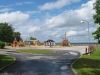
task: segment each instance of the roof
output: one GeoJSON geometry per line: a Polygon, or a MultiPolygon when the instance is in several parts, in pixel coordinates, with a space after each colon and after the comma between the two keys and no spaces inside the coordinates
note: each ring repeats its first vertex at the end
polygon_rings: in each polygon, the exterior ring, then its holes
{"type": "Polygon", "coordinates": [[[50,39],[46,41],[44,42],[55,42],[55,41],[50,39]]]}

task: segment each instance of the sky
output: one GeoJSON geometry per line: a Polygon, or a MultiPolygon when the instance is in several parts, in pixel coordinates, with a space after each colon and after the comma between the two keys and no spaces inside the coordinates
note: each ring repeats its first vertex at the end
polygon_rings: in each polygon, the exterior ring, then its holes
{"type": "Polygon", "coordinates": [[[43,41],[47,40],[48,39],[52,39],[57,42],[61,42],[64,37],[65,32],[66,34],[66,36],[70,42],[87,42],[89,41],[88,37],[90,36],[90,41],[92,42],[96,42],[93,37],[92,34],[92,32],[94,32],[98,26],[99,25],[94,24],[93,15],[95,14],[95,10],[93,8],[93,3],[95,3],[95,0],[0,0],[0,22],[6,22],[10,24],[15,30],[21,33],[21,37],[25,40],[28,40],[30,36],[36,37],[38,40],[43,41]],[[88,33],[88,22],[89,24],[89,36],[88,33]],[[83,23],[80,22],[83,20],[85,20],[85,22],[83,23]]]}

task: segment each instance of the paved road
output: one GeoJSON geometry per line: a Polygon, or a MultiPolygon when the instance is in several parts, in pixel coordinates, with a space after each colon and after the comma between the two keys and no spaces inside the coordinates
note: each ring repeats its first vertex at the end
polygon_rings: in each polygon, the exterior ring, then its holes
{"type": "Polygon", "coordinates": [[[57,53],[53,55],[40,55],[24,54],[12,52],[8,52],[6,53],[16,57],[17,61],[11,66],[8,67],[2,71],[0,71],[0,75],[74,75],[74,74],[71,69],[70,67],[73,61],[79,57],[80,55],[79,53],[71,51],[57,51],[59,52],[55,52],[57,53]]]}

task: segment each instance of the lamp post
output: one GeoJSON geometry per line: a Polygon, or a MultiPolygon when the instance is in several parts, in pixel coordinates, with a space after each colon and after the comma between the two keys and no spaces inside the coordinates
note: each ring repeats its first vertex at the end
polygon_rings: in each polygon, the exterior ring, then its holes
{"type": "Polygon", "coordinates": [[[88,44],[90,47],[90,33],[89,35],[90,31],[89,26],[89,22],[86,20],[82,20],[81,23],[87,23],[88,25],[88,44]]]}

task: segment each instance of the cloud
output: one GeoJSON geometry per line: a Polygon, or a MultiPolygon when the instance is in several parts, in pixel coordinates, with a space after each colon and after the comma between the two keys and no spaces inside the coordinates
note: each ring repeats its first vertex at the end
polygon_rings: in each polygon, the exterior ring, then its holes
{"type": "Polygon", "coordinates": [[[92,19],[93,18],[93,14],[95,14],[95,12],[93,8],[93,3],[95,3],[95,0],[91,0],[89,1],[85,4],[82,4],[82,5],[80,9],[76,11],[79,15],[81,18],[86,19],[92,19]],[[86,12],[86,13],[85,14],[85,12],[86,12]]]}
{"type": "Polygon", "coordinates": [[[55,32],[50,35],[55,36],[58,34],[58,33],[59,32],[55,32]]]}
{"type": "Polygon", "coordinates": [[[17,6],[26,5],[33,4],[35,2],[26,1],[28,2],[21,2],[14,4],[17,6]]]}
{"type": "Polygon", "coordinates": [[[40,30],[40,28],[36,26],[34,26],[30,27],[31,28],[27,31],[30,33],[33,33],[40,30]]]}
{"type": "Polygon", "coordinates": [[[66,32],[67,37],[68,36],[72,36],[77,35],[77,32],[75,31],[70,31],[66,32]]]}
{"type": "Polygon", "coordinates": [[[15,11],[17,12],[9,12],[1,13],[0,16],[0,22],[2,22],[15,23],[24,22],[29,19],[29,15],[21,12],[19,11],[15,11]]]}
{"type": "MultiPolygon", "coordinates": [[[[40,27],[36,26],[35,20],[34,20],[30,18],[32,16],[30,14],[24,13],[20,11],[15,11],[17,12],[9,12],[1,13],[0,16],[0,22],[6,22],[11,24],[15,29],[15,31],[18,31],[22,33],[22,36],[25,35],[28,36],[29,33],[33,33],[39,30],[39,28],[40,27]]],[[[26,36],[24,36],[24,37],[25,37],[26,36]]]]}
{"type": "Polygon", "coordinates": [[[79,2],[81,0],[56,0],[56,2],[47,3],[42,6],[38,7],[42,10],[49,10],[62,8],[67,5],[69,5],[75,2],[79,2]]]}
{"type": "Polygon", "coordinates": [[[56,28],[67,27],[76,26],[80,24],[79,22],[81,19],[77,12],[75,11],[67,11],[65,12],[64,12],[56,16],[54,16],[46,20],[45,25],[49,28],[56,28]]]}

